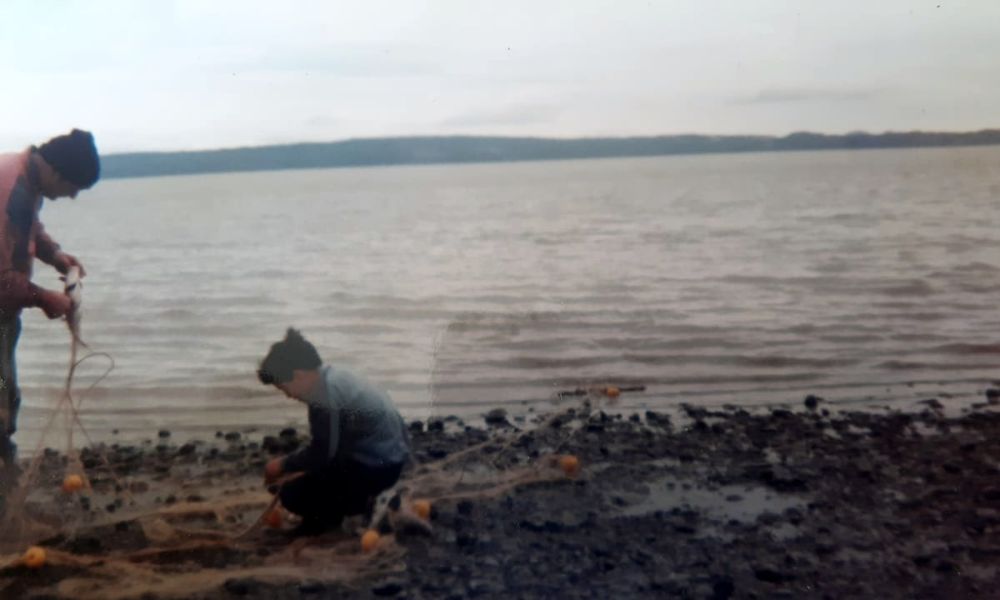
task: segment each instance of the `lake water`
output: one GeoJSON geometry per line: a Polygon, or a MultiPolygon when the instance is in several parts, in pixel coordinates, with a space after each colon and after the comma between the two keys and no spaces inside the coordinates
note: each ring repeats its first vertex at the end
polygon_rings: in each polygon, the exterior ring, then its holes
{"type": "MultiPolygon", "coordinates": [[[[972,399],[1000,372],[1000,315],[995,306],[1000,288],[1000,148],[722,155],[504,164],[284,171],[103,181],[76,200],[48,203],[41,216],[51,234],[86,264],[83,334],[93,349],[112,354],[117,367],[84,401],[84,420],[93,438],[148,437],[163,427],[185,436],[210,437],[215,431],[303,423],[306,411],[255,380],[257,361],[290,324],[301,328],[327,361],[356,368],[387,389],[406,415],[479,414],[498,404],[517,410],[550,408],[557,391],[595,384],[644,384],[648,391],[622,395],[621,408],[799,402],[809,392],[839,403],[897,404],[941,394],[972,399]]],[[[28,311],[18,357],[25,405],[18,439],[28,451],[60,393],[70,351],[65,325],[28,311]]],[[[81,366],[76,387],[83,390],[107,365],[97,357],[81,366]]],[[[35,280],[50,287],[61,286],[49,267],[38,265],[35,280]]]]}

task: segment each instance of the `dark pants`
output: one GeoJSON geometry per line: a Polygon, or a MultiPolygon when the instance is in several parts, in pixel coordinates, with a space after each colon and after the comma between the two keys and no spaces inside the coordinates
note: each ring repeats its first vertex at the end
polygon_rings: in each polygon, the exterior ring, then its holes
{"type": "Polygon", "coordinates": [[[20,393],[17,385],[15,351],[21,328],[21,321],[19,316],[0,318],[0,463],[0,490],[13,485],[16,471],[16,458],[17,448],[12,439],[16,431],[17,417],[20,404],[20,393]]]}
{"type": "Polygon", "coordinates": [[[306,521],[318,522],[330,527],[338,526],[345,516],[367,513],[375,496],[398,481],[403,464],[389,464],[377,467],[366,466],[355,462],[349,462],[344,464],[337,464],[322,472],[309,472],[284,484],[280,491],[280,502],[287,510],[300,516],[306,521]]]}

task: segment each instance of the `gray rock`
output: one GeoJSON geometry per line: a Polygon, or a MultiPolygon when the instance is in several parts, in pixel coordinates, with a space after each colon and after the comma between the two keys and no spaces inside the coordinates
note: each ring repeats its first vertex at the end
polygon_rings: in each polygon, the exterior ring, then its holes
{"type": "Polygon", "coordinates": [[[403,587],[399,581],[393,580],[383,582],[371,588],[373,594],[380,597],[388,597],[398,595],[403,589],[403,587]]]}
{"type": "Polygon", "coordinates": [[[489,411],[484,418],[486,423],[491,426],[509,426],[510,424],[507,418],[507,411],[502,408],[497,408],[489,411]]]}
{"type": "Polygon", "coordinates": [[[230,579],[225,581],[223,586],[225,590],[231,594],[239,596],[244,596],[248,594],[257,587],[256,582],[250,579],[230,579]]]}
{"type": "Polygon", "coordinates": [[[714,600],[727,600],[732,597],[735,591],[735,586],[731,577],[724,575],[712,577],[712,591],[711,598],[714,600]]]}
{"type": "Polygon", "coordinates": [[[535,532],[544,533],[557,533],[562,532],[564,528],[562,524],[555,521],[536,516],[522,520],[519,525],[523,529],[535,532]]]}
{"type": "Polygon", "coordinates": [[[322,582],[314,580],[306,580],[299,584],[298,589],[301,594],[318,594],[325,591],[326,587],[322,582]]]}
{"type": "Polygon", "coordinates": [[[759,566],[754,568],[754,574],[758,580],[776,584],[781,584],[796,580],[795,574],[785,572],[769,566],[759,566]]]}

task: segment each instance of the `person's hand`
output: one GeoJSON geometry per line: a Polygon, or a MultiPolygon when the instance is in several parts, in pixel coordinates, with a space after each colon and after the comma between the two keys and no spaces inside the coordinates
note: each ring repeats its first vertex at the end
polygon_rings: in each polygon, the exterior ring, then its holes
{"type": "Polygon", "coordinates": [[[277,480],[281,476],[283,471],[282,464],[282,458],[276,458],[271,460],[266,464],[264,473],[265,483],[271,483],[277,480]]]}
{"type": "Polygon", "coordinates": [[[54,261],[54,266],[60,273],[65,274],[74,266],[80,268],[80,276],[82,277],[86,275],[86,271],[82,264],[76,257],[60,250],[55,254],[54,261]]]}
{"type": "Polygon", "coordinates": [[[48,290],[40,290],[38,297],[38,305],[49,319],[55,319],[67,315],[72,309],[72,301],[65,293],[48,290]]]}

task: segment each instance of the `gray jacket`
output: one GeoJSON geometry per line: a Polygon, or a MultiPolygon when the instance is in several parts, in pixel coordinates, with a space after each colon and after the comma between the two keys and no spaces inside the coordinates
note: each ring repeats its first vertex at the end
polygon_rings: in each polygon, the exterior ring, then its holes
{"type": "Polygon", "coordinates": [[[308,446],[287,457],[282,465],[285,472],[321,471],[343,461],[351,461],[374,467],[401,464],[407,459],[409,452],[405,424],[386,393],[376,388],[363,378],[345,369],[325,365],[319,368],[321,378],[319,384],[310,397],[306,399],[308,405],[311,441],[308,446]]]}

